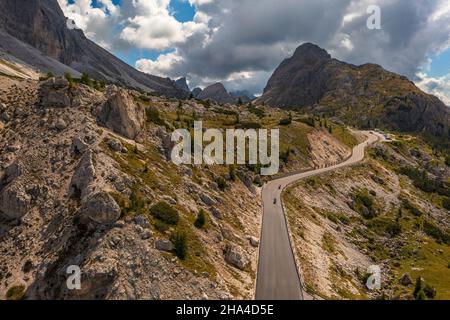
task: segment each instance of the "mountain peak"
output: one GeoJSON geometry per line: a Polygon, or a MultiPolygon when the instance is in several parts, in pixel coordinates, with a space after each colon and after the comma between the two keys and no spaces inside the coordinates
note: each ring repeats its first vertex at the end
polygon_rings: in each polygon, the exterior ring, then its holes
{"type": "Polygon", "coordinates": [[[225,87],[222,83],[218,82],[218,83],[213,84],[205,88],[198,96],[199,99],[204,100],[210,99],[215,101],[219,103],[231,103],[235,100],[228,92],[225,87]]]}
{"type": "Polygon", "coordinates": [[[189,87],[187,83],[187,79],[184,77],[181,78],[175,81],[175,85],[180,89],[187,92],[191,92],[190,91],[189,87]]]}
{"type": "Polygon", "coordinates": [[[296,49],[295,54],[294,52],[293,58],[303,58],[309,60],[331,60],[331,56],[327,51],[316,45],[311,43],[304,43],[296,49]]]}

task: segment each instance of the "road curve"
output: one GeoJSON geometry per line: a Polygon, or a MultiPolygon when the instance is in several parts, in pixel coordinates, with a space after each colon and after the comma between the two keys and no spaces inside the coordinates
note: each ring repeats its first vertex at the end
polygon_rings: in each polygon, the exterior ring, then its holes
{"type": "Polygon", "coordinates": [[[339,164],[332,166],[292,175],[271,181],[264,186],[262,191],[263,205],[263,221],[260,245],[259,259],[255,300],[303,300],[303,294],[299,275],[290,241],[285,214],[282,206],[281,195],[284,189],[291,184],[299,180],[309,177],[325,173],[357,163],[364,159],[365,149],[367,146],[383,138],[381,134],[370,132],[361,132],[367,136],[367,140],[354,148],[352,156],[347,160],[339,164]]]}

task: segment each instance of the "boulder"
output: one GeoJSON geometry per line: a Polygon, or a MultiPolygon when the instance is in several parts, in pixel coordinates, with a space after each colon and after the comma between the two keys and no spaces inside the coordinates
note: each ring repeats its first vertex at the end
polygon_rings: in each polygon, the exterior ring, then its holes
{"type": "Polygon", "coordinates": [[[171,252],[173,249],[173,245],[170,241],[162,239],[159,239],[155,241],[155,248],[158,250],[167,252],[171,252]]]}
{"type": "Polygon", "coordinates": [[[249,237],[249,239],[251,246],[256,248],[257,247],[259,246],[259,240],[255,237],[249,237]]]}
{"type": "Polygon", "coordinates": [[[223,213],[222,215],[221,211],[214,207],[212,207],[211,210],[211,212],[215,218],[220,220],[223,219],[223,213]]]}
{"type": "Polygon", "coordinates": [[[81,210],[81,214],[85,217],[89,218],[92,221],[99,224],[110,224],[116,222],[120,217],[121,213],[121,209],[112,196],[105,192],[100,192],[93,194],[89,195],[82,204],[81,210]]]}
{"type": "Polygon", "coordinates": [[[145,229],[150,227],[150,223],[148,219],[146,217],[142,215],[139,215],[135,217],[135,223],[145,229]]]}
{"type": "Polygon", "coordinates": [[[229,264],[241,270],[243,270],[248,266],[250,262],[248,258],[244,252],[239,248],[233,245],[229,244],[226,246],[225,253],[225,261],[229,264]]]}
{"type": "Polygon", "coordinates": [[[0,211],[6,218],[13,219],[19,219],[28,213],[31,208],[31,203],[32,199],[26,192],[24,187],[19,181],[15,181],[5,187],[0,194],[0,211]]]}
{"type": "Polygon", "coordinates": [[[216,201],[214,200],[209,196],[205,193],[200,193],[199,196],[203,203],[207,205],[208,206],[214,206],[216,203],[216,201]]]}
{"type": "Polygon", "coordinates": [[[97,118],[99,124],[106,127],[123,136],[130,139],[136,139],[137,135],[142,131],[145,120],[145,110],[143,106],[135,102],[134,98],[124,89],[119,89],[104,103],[97,118]]]}
{"type": "Polygon", "coordinates": [[[121,142],[115,139],[110,139],[107,144],[113,151],[117,152],[121,152],[123,148],[123,146],[121,142]]]}
{"type": "Polygon", "coordinates": [[[68,124],[67,126],[66,120],[65,122],[62,118],[58,118],[55,124],[55,128],[60,131],[61,131],[67,128],[68,124]]]}
{"type": "Polygon", "coordinates": [[[72,150],[77,154],[82,154],[86,151],[87,151],[89,147],[87,143],[80,137],[76,137],[73,139],[72,146],[72,150]]]}
{"type": "Polygon", "coordinates": [[[43,107],[48,107],[63,108],[71,106],[71,101],[69,89],[69,84],[67,80],[63,78],[52,78],[42,83],[39,90],[40,102],[43,107]]]}

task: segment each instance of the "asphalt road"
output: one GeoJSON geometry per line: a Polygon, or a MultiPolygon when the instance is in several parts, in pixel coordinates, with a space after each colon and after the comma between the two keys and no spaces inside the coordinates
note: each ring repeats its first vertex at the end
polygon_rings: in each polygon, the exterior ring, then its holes
{"type": "Polygon", "coordinates": [[[364,159],[365,149],[368,145],[385,138],[382,135],[371,132],[361,132],[369,138],[363,143],[354,148],[352,156],[344,162],[333,166],[296,174],[275,180],[270,182],[264,186],[262,193],[264,209],[263,210],[263,223],[261,237],[257,278],[256,293],[255,300],[303,300],[303,294],[301,286],[300,277],[295,261],[289,237],[285,216],[282,205],[281,198],[282,191],[291,184],[302,179],[332,171],[360,162],[364,159]]]}

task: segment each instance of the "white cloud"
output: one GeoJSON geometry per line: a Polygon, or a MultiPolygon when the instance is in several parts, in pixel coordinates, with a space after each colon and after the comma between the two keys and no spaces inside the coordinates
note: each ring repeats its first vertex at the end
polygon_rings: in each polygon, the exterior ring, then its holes
{"type": "Polygon", "coordinates": [[[446,76],[440,77],[429,77],[426,73],[420,72],[416,74],[419,80],[416,83],[419,88],[424,91],[428,93],[432,94],[436,96],[443,101],[446,105],[450,107],[450,72],[446,76]]]}
{"type": "Polygon", "coordinates": [[[180,65],[183,59],[177,52],[173,52],[166,54],[161,54],[155,61],[148,59],[141,59],[136,62],[136,68],[141,71],[147,73],[164,77],[168,77],[169,76],[174,77],[173,73],[172,73],[175,68],[180,65]]]}

